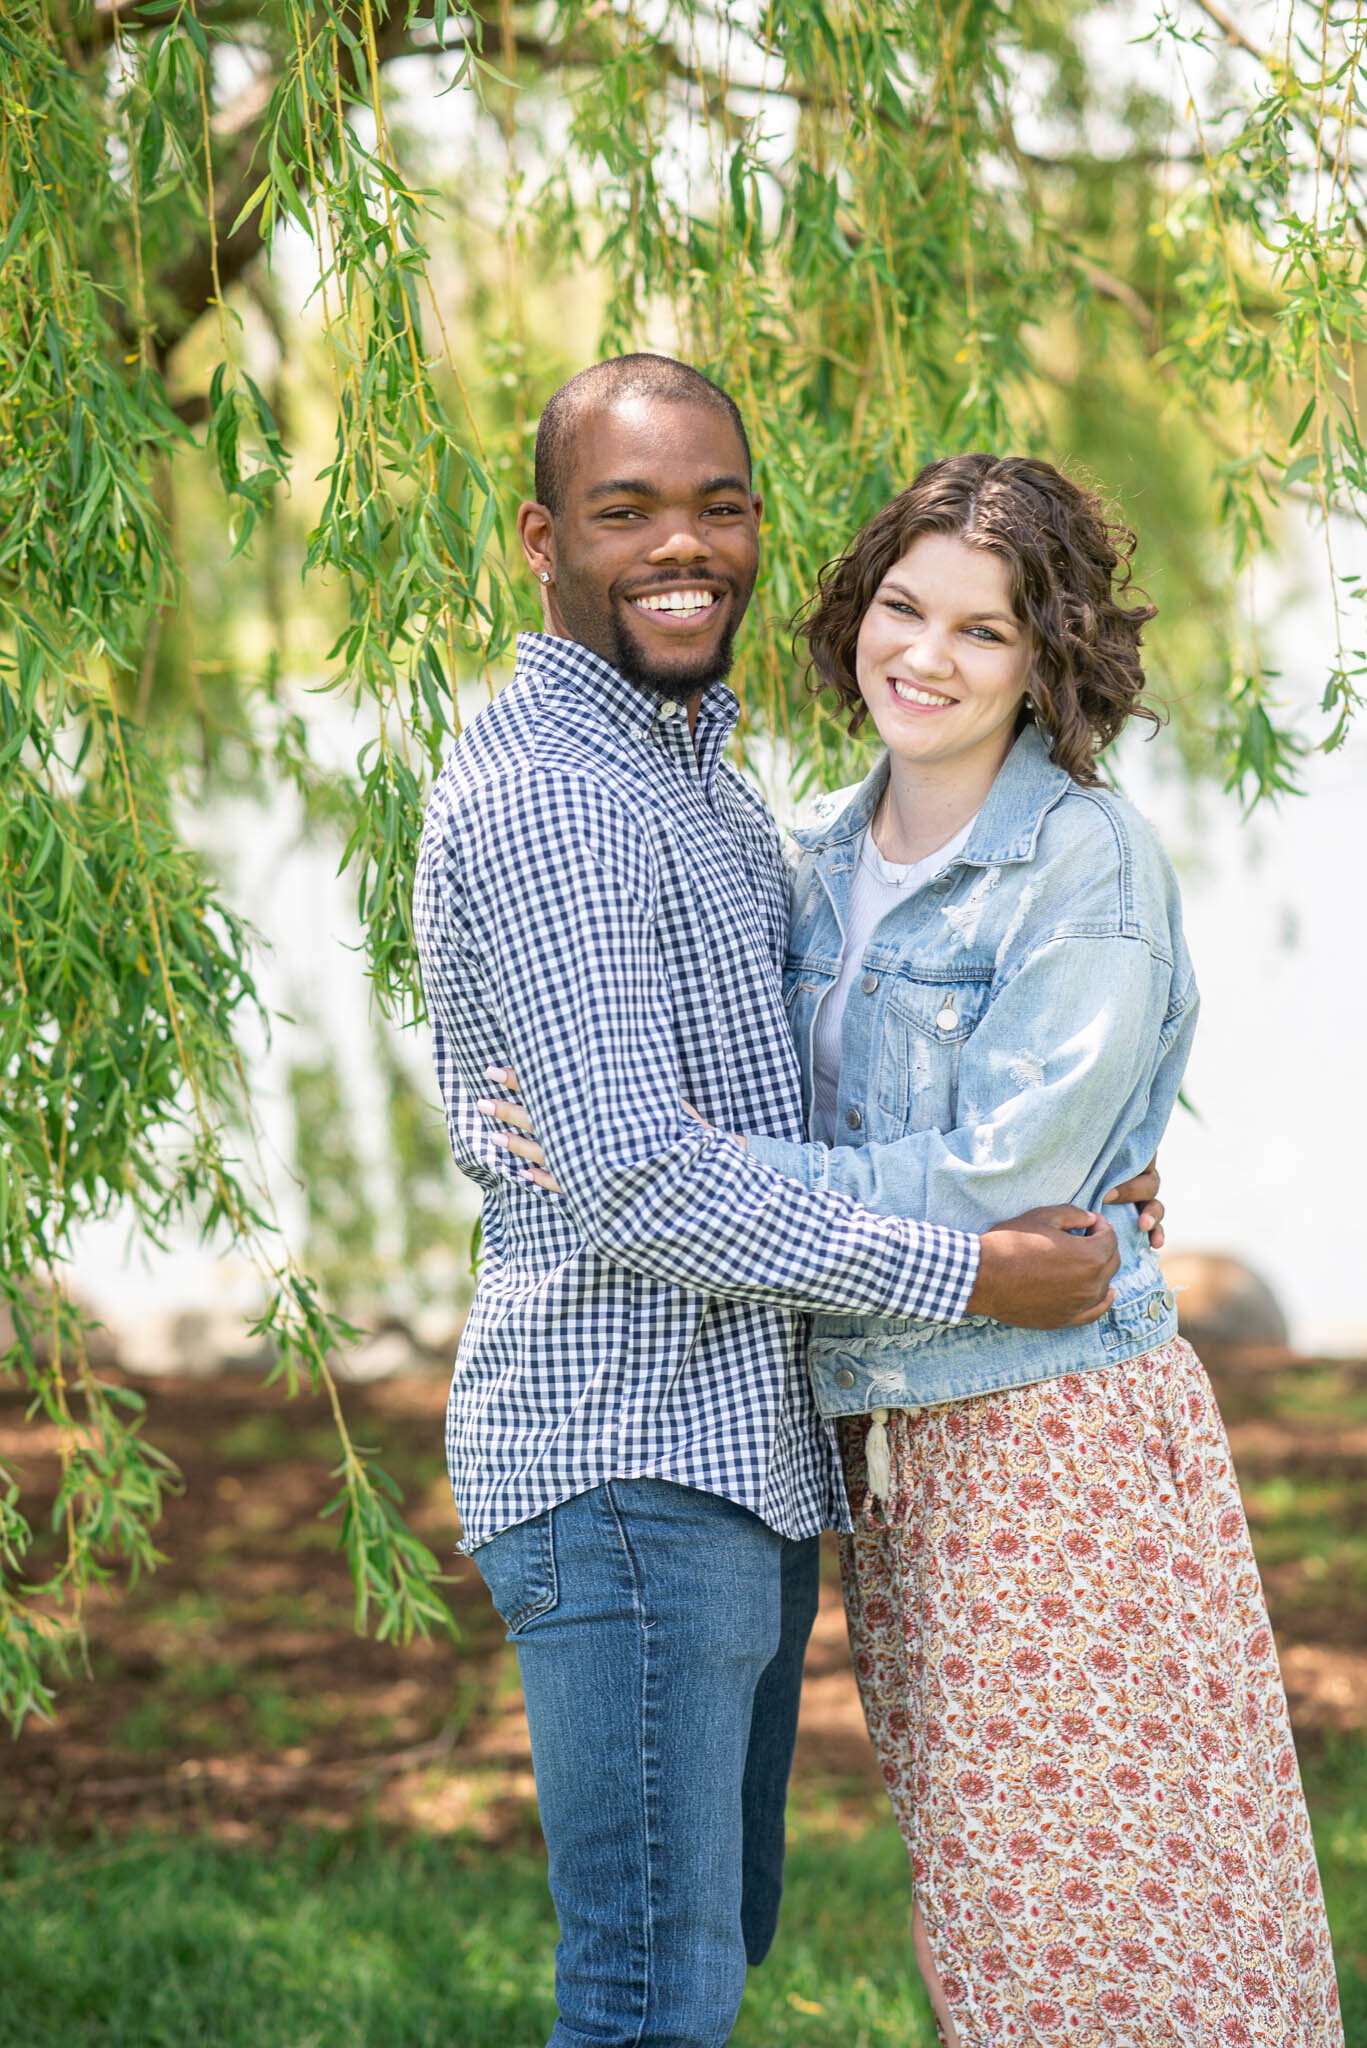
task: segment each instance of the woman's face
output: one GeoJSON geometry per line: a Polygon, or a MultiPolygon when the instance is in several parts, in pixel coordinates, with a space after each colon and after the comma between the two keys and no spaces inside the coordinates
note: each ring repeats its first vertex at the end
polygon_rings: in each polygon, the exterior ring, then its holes
{"type": "Polygon", "coordinates": [[[979,768],[994,776],[1011,747],[1031,665],[1030,633],[1011,608],[1009,564],[1000,556],[945,534],[921,535],[884,576],[861,623],[856,644],[856,676],[865,702],[889,754],[910,766],[979,768]]]}

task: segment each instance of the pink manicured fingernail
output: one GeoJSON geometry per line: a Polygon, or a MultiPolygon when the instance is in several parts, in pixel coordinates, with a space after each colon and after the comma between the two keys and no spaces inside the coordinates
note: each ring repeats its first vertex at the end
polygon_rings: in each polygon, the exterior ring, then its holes
{"type": "Polygon", "coordinates": [[[503,1066],[490,1065],[484,1070],[486,1078],[505,1084],[510,1078],[511,1070],[503,1066]]]}

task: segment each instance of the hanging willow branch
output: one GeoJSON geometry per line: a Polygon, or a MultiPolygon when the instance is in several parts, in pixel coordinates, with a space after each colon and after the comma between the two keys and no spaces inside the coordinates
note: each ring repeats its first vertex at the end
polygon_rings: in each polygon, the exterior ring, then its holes
{"type": "Polygon", "coordinates": [[[332,628],[327,681],[355,710],[356,772],[320,768],[268,668],[232,707],[234,743],[340,819],[377,995],[398,1019],[420,1014],[408,909],[425,786],[457,727],[457,684],[495,681],[518,619],[504,553],[541,400],[584,348],[564,337],[589,303],[603,348],[674,346],[734,390],[752,427],[766,509],[766,568],[739,673],[749,747],[778,734],[799,776],[844,776],[848,744],[801,687],[783,622],[848,532],[931,454],[977,445],[1062,453],[1115,490],[1145,535],[1142,572],[1163,606],[1152,649],[1189,746],[1251,799],[1291,788],[1305,745],[1338,743],[1363,689],[1361,587],[1338,560],[1343,529],[1367,510],[1359,373],[1364,334],[1363,18],[1289,0],[1275,50],[1223,7],[1175,0],[1154,7],[1145,79],[1097,75],[1086,55],[1110,8],[977,0],[769,0],[717,9],[684,0],[643,20],[632,0],[390,0],[14,0],[0,22],[0,950],[0,1288],[16,1332],[3,1366],[57,1433],[63,1468],[52,1531],[34,1532],[17,1484],[0,1476],[0,1705],[15,1722],[48,1698],[47,1660],[78,1637],[90,1587],[148,1568],[169,1468],[140,1435],[138,1397],[100,1381],[63,1283],[74,1231],[117,1208],[155,1240],[191,1216],[256,1259],[282,1370],[326,1388],[340,1430],[339,1501],[362,1622],[399,1634],[444,1623],[434,1564],[347,1433],[330,1361],[349,1335],[281,1241],[254,1165],[237,1035],[257,1006],[249,936],[178,830],[176,795],[213,760],[215,721],[182,619],[198,549],[237,608],[280,609],[279,538],[322,474],[295,610],[332,628]],[[1284,507],[1318,521],[1340,633],[1324,672],[1322,725],[1307,734],[1277,701],[1245,600],[1251,569],[1281,538],[1284,507]],[[287,367],[327,410],[328,448],[280,411],[287,367]],[[442,90],[445,147],[420,145],[405,116],[442,90]],[[215,539],[185,535],[176,508],[187,490],[214,506],[215,539]],[[286,303],[304,242],[305,303],[286,303]]]}

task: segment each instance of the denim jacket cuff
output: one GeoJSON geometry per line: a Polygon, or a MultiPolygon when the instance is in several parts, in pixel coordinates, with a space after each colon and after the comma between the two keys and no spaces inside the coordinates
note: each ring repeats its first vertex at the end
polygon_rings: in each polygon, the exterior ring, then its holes
{"type": "Polygon", "coordinates": [[[784,1140],[765,1136],[747,1135],[747,1149],[752,1156],[809,1190],[824,1191],[829,1188],[828,1151],[825,1146],[784,1140]]]}

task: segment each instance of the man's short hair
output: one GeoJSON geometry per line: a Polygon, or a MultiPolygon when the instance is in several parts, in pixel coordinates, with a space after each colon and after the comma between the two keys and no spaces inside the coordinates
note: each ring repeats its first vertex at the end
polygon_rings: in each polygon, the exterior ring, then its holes
{"type": "Polygon", "coordinates": [[[744,453],[747,479],[752,471],[750,444],[740,412],[730,395],[692,366],[661,354],[641,352],[614,357],[590,366],[570,378],[553,394],[540,415],[535,444],[534,487],[537,501],[557,519],[563,511],[577,425],[590,411],[624,398],[645,396],[672,402],[706,406],[723,414],[734,428],[744,453]]]}

